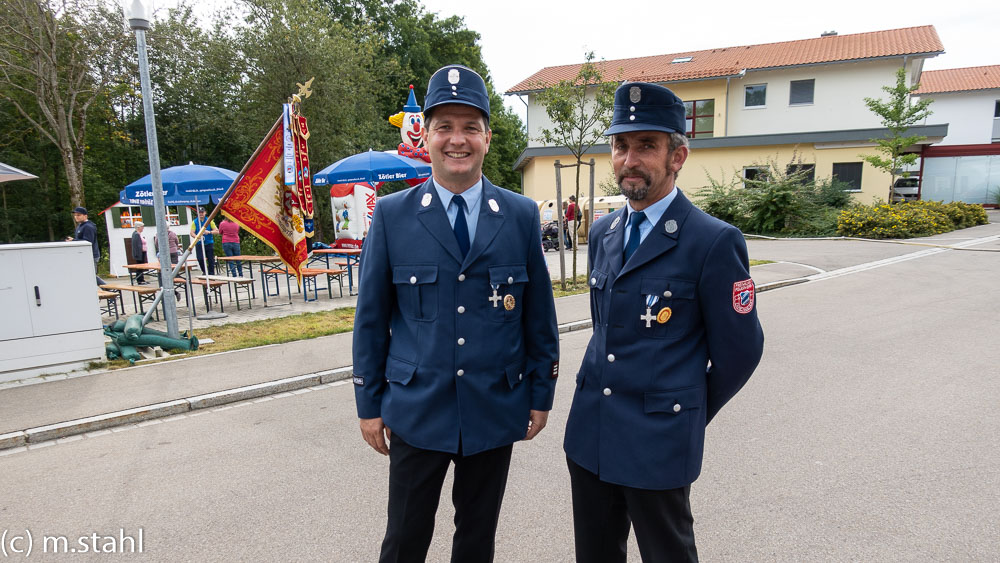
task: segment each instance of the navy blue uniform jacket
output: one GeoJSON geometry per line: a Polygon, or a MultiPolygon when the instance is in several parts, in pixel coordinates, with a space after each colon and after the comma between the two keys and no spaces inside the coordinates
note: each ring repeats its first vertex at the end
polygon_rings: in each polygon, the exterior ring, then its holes
{"type": "Polygon", "coordinates": [[[763,348],[763,334],[757,316],[750,279],[746,244],[739,230],[710,216],[693,206],[680,192],[624,267],[622,263],[625,222],[625,207],[596,221],[590,233],[589,254],[593,334],[577,377],[575,394],[567,424],[564,446],[569,458],[609,483],[660,491],[690,485],[700,474],[706,424],[744,385],[758,364],[763,348]],[[644,317],[648,295],[658,296],[652,315],[669,307],[671,316],[664,324],[652,319],[648,329],[644,317]],[[666,227],[668,221],[675,221],[672,233],[666,227]]]}
{"type": "Polygon", "coordinates": [[[538,208],[532,200],[494,186],[484,177],[477,231],[468,254],[463,261],[455,236],[432,182],[379,199],[361,257],[359,292],[353,341],[354,380],[359,418],[383,417],[384,424],[414,447],[457,453],[461,437],[462,454],[469,455],[513,443],[525,437],[530,410],[551,410],[556,382],[554,366],[558,359],[558,334],[551,283],[542,251],[538,208]],[[507,310],[502,301],[508,294],[515,300],[513,310],[507,310]],[[495,284],[501,301],[489,301],[495,284]]]}

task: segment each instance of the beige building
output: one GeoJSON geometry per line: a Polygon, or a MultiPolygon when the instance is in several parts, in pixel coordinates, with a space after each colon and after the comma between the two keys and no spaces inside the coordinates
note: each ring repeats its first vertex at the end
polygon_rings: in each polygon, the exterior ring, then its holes
{"type": "MultiPolygon", "coordinates": [[[[932,25],[849,35],[824,34],[817,38],[759,45],[741,46],[601,62],[597,64],[606,79],[655,82],[671,88],[688,105],[688,130],[692,151],[677,184],[691,195],[711,184],[711,180],[726,183],[736,178],[751,178],[770,162],[786,167],[797,161],[818,179],[836,177],[850,184],[857,200],[865,203],[885,196],[889,175],[864,163],[859,155],[873,153],[871,139],[889,133],[864,103],[864,97],[885,98],[882,87],[894,85],[896,69],[906,67],[910,83],[919,83],[924,60],[942,53],[944,48],[932,25]]],[[[552,126],[536,95],[547,86],[578,75],[581,64],[542,68],[506,92],[526,100],[529,144],[514,166],[522,173],[523,194],[539,201],[555,198],[555,161],[571,165],[574,157],[563,147],[545,146],[539,139],[541,130],[552,126]]],[[[611,170],[609,145],[596,144],[583,159],[595,158],[595,183],[610,180],[611,170]]],[[[948,132],[947,122],[933,123],[913,127],[910,132],[928,137],[924,144],[939,143],[948,132]]],[[[574,169],[564,169],[562,181],[565,198],[574,184],[574,169]]],[[[581,184],[585,192],[590,173],[584,166],[581,184]]]]}

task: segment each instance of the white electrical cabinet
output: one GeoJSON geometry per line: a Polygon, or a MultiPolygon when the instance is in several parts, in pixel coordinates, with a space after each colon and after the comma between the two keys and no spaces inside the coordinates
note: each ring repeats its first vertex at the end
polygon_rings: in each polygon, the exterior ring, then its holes
{"type": "Polygon", "coordinates": [[[83,367],[87,362],[103,360],[104,356],[104,338],[97,292],[95,267],[90,242],[75,242],[0,245],[0,383],[48,373],[62,373],[83,367]]]}

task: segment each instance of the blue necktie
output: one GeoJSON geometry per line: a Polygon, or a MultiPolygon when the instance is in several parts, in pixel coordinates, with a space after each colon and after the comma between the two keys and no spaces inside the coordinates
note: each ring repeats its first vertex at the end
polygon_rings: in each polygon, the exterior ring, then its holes
{"type": "Polygon", "coordinates": [[[629,259],[640,245],[640,236],[639,226],[645,218],[645,213],[640,211],[638,212],[633,212],[629,218],[631,227],[629,234],[629,239],[625,247],[623,264],[628,262],[629,259]]]}
{"type": "Polygon", "coordinates": [[[459,247],[461,254],[463,258],[467,255],[470,245],[468,227],[465,211],[466,207],[466,203],[461,195],[453,195],[452,202],[458,206],[458,211],[453,228],[459,247]]]}

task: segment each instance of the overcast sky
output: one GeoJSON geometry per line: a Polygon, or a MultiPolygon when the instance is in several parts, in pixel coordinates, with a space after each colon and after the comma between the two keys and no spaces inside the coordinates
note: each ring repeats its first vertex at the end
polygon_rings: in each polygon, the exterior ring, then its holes
{"type": "MultiPolygon", "coordinates": [[[[480,33],[483,53],[497,89],[502,93],[543,67],[583,62],[585,52],[592,50],[598,58],[608,60],[819,37],[823,31],[836,31],[841,35],[934,24],[946,52],[925,62],[924,70],[1000,64],[1000,3],[995,0],[900,0],[839,0],[826,2],[725,0],[709,2],[626,2],[582,0],[507,0],[503,2],[477,2],[473,0],[421,0],[428,11],[444,16],[464,16],[467,27],[480,33]]],[[[524,105],[514,96],[505,101],[524,118],[524,105]]]]}

